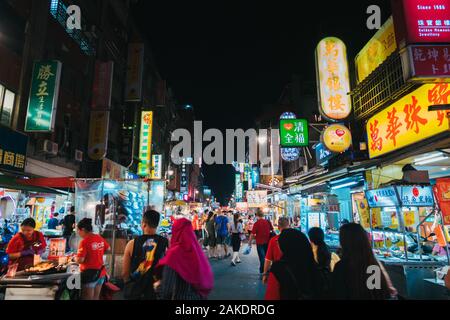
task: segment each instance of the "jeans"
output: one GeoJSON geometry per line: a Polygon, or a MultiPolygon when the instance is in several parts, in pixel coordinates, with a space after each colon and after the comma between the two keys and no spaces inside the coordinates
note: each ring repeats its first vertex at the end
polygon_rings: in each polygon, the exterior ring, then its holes
{"type": "Polygon", "coordinates": [[[262,274],[264,271],[264,266],[266,253],[268,248],[268,244],[266,243],[267,244],[257,245],[257,251],[260,263],[260,273],[262,274]]]}

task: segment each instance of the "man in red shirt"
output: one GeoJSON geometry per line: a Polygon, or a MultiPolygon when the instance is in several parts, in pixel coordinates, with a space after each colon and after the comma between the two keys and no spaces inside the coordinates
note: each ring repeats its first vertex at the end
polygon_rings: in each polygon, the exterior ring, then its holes
{"type": "Polygon", "coordinates": [[[257,251],[260,262],[260,266],[259,268],[261,276],[262,276],[264,269],[264,263],[269,241],[270,239],[270,234],[273,229],[272,225],[269,221],[265,220],[263,212],[259,209],[256,215],[257,216],[257,220],[252,229],[252,232],[249,238],[249,243],[251,246],[252,239],[255,238],[257,247],[257,251]]]}
{"type": "MultiPolygon", "coordinates": [[[[277,235],[270,240],[269,243],[264,265],[264,272],[262,280],[264,284],[268,284],[268,282],[272,282],[274,275],[269,272],[271,266],[273,262],[279,261],[282,257],[282,253],[279,247],[278,240],[281,235],[277,235]]],[[[290,223],[289,218],[285,217],[280,217],[278,220],[278,227],[280,234],[286,229],[290,228],[290,223]]],[[[268,300],[268,297],[272,295],[270,292],[266,291],[265,299],[268,300]]],[[[272,287],[274,286],[269,286],[272,287]]]]}

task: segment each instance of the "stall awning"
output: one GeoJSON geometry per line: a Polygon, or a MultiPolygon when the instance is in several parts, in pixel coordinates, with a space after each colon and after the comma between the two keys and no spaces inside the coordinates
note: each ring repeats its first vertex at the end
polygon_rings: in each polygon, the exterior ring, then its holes
{"type": "Polygon", "coordinates": [[[7,189],[26,191],[33,192],[41,193],[56,194],[66,194],[66,192],[58,190],[52,188],[44,187],[29,184],[25,184],[21,183],[26,179],[16,179],[16,178],[4,175],[0,175],[0,187],[7,189]]]}
{"type": "Polygon", "coordinates": [[[57,188],[74,189],[75,187],[75,179],[72,177],[59,177],[57,178],[38,178],[24,179],[20,180],[20,184],[31,186],[34,186],[50,188],[57,188]]]}

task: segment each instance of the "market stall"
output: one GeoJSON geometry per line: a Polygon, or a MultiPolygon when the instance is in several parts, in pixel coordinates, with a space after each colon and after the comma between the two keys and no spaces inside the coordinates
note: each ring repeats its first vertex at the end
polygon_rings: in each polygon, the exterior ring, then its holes
{"type": "Polygon", "coordinates": [[[369,227],[371,234],[371,239],[376,255],[385,266],[393,281],[394,285],[402,296],[415,299],[433,298],[431,294],[425,291],[425,284],[423,279],[435,277],[435,269],[448,264],[448,254],[444,257],[432,255],[433,248],[435,241],[429,227],[430,223],[436,226],[438,219],[438,213],[435,209],[435,203],[431,185],[389,185],[378,189],[369,190],[365,192],[367,203],[360,202],[360,208],[368,210],[363,216],[361,223],[365,228],[369,227]]]}

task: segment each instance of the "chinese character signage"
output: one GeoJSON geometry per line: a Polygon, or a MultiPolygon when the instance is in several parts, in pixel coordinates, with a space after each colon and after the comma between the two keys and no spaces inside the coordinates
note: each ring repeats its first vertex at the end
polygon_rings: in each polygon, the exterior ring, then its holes
{"type": "Polygon", "coordinates": [[[443,224],[448,226],[450,223],[450,178],[439,178],[441,179],[436,179],[436,183],[433,189],[435,195],[438,201],[438,205],[442,213],[443,219],[443,224]]]}
{"type": "Polygon", "coordinates": [[[282,147],[303,147],[308,146],[309,142],[308,122],[304,119],[285,119],[280,121],[280,141],[282,147]]]}
{"type": "Polygon", "coordinates": [[[328,119],[333,120],[342,120],[348,117],[351,112],[351,98],[348,94],[350,91],[350,87],[348,65],[346,46],[340,39],[332,37],[328,37],[319,42],[316,51],[316,60],[317,84],[319,92],[319,102],[321,114],[328,119]]]}
{"type": "Polygon", "coordinates": [[[335,125],[328,126],[322,133],[321,139],[323,144],[325,148],[332,152],[338,153],[342,153],[346,151],[351,147],[352,143],[352,136],[350,130],[346,126],[338,124],[333,124],[335,125]]]}
{"type": "Polygon", "coordinates": [[[418,80],[422,79],[427,80],[433,80],[437,78],[450,78],[450,45],[412,45],[408,47],[408,59],[409,63],[405,69],[410,71],[410,77],[418,80]]]}
{"type": "Polygon", "coordinates": [[[28,137],[25,135],[0,125],[0,169],[10,171],[19,172],[23,172],[25,168],[26,162],[27,149],[28,137]]]}
{"type": "Polygon", "coordinates": [[[241,181],[241,174],[237,173],[235,175],[235,193],[236,201],[238,202],[242,201],[243,195],[243,185],[241,181]]]}
{"type": "Polygon", "coordinates": [[[138,176],[147,176],[150,174],[151,164],[151,157],[152,137],[153,115],[153,111],[143,111],[141,114],[140,144],[139,147],[139,159],[140,161],[138,167],[138,176]]]}
{"type": "Polygon", "coordinates": [[[151,179],[162,179],[162,155],[152,155],[152,162],[151,179]]]}
{"type": "Polygon", "coordinates": [[[27,114],[26,118],[25,129],[26,132],[49,132],[53,131],[59,92],[59,88],[61,72],[61,62],[54,60],[49,61],[38,61],[34,63],[27,114]]]}
{"type": "Polygon", "coordinates": [[[358,83],[363,81],[368,76],[392,54],[396,51],[397,47],[393,19],[391,16],[377,33],[373,37],[358,54],[355,59],[356,71],[358,83]]]}
{"type": "Polygon", "coordinates": [[[433,207],[434,205],[433,191],[431,186],[403,186],[396,188],[399,190],[399,194],[402,202],[402,205],[406,207],[433,207]]]}
{"type": "Polygon", "coordinates": [[[93,94],[92,98],[91,109],[106,109],[111,106],[111,102],[112,86],[113,78],[114,62],[111,61],[107,62],[96,61],[95,66],[95,71],[93,89],[93,94]]]}
{"type": "Polygon", "coordinates": [[[450,43],[450,0],[393,0],[392,5],[397,42],[400,48],[402,48],[409,44],[418,43],[450,43]]]}
{"type": "Polygon", "coordinates": [[[367,130],[369,157],[374,158],[392,151],[397,150],[449,130],[449,122],[445,115],[445,111],[428,111],[428,105],[448,104],[450,93],[450,88],[448,83],[438,83],[436,84],[426,84],[402,98],[384,110],[374,116],[368,121],[366,126],[367,130]]]}
{"type": "Polygon", "coordinates": [[[126,85],[125,100],[129,102],[136,102],[141,101],[142,91],[143,72],[144,56],[144,43],[130,43],[128,49],[127,73],[126,80],[126,85]]]}
{"type": "Polygon", "coordinates": [[[318,143],[320,144],[317,144],[315,149],[316,155],[316,163],[319,165],[323,165],[327,163],[329,159],[331,159],[334,155],[334,153],[333,153],[326,148],[324,146],[322,143],[318,143]]]}
{"type": "Polygon", "coordinates": [[[396,207],[400,206],[397,196],[396,192],[395,187],[391,186],[393,187],[388,187],[380,189],[370,190],[365,191],[367,201],[370,208],[389,207],[396,207]]]}
{"type": "Polygon", "coordinates": [[[88,146],[88,156],[93,160],[102,160],[106,156],[107,150],[108,139],[109,131],[109,111],[91,111],[90,118],[90,124],[88,146]]]}
{"type": "Polygon", "coordinates": [[[121,165],[106,158],[104,158],[102,162],[102,173],[101,177],[105,179],[123,179],[127,177],[127,168],[121,165]]]}
{"type": "Polygon", "coordinates": [[[247,194],[247,199],[248,207],[251,208],[262,208],[266,206],[267,206],[267,190],[260,190],[256,191],[248,191],[247,194]]]}
{"type": "Polygon", "coordinates": [[[188,170],[186,160],[184,157],[181,165],[180,184],[180,192],[183,193],[188,191],[188,170]]]}

